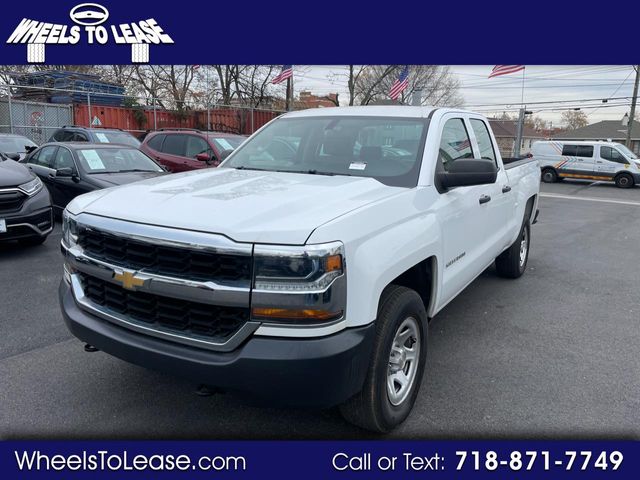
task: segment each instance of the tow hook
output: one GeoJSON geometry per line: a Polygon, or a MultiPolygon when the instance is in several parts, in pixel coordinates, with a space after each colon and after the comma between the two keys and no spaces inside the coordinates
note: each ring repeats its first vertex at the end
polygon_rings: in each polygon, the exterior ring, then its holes
{"type": "Polygon", "coordinates": [[[100,350],[94,346],[87,343],[87,344],[84,345],[84,351],[90,353],[97,352],[100,350]]]}

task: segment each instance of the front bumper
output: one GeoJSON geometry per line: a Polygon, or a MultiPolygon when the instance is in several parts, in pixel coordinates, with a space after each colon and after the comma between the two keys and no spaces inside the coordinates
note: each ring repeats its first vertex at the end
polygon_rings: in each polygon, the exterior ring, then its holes
{"type": "Polygon", "coordinates": [[[307,339],[295,339],[253,336],[232,352],[215,352],[167,341],[131,331],[89,314],[77,306],[69,284],[62,280],[59,289],[59,298],[65,323],[75,336],[105,352],[129,362],[145,367],[166,372],[204,384],[246,394],[272,404],[321,408],[334,406],[345,401],[361,389],[368,369],[375,332],[374,325],[348,329],[326,337],[307,339]]]}
{"type": "Polygon", "coordinates": [[[54,222],[50,196],[45,187],[38,194],[25,200],[21,208],[14,212],[0,212],[0,218],[5,220],[8,232],[0,233],[0,241],[11,240],[33,237],[44,237],[50,234],[53,229],[54,222]]]}

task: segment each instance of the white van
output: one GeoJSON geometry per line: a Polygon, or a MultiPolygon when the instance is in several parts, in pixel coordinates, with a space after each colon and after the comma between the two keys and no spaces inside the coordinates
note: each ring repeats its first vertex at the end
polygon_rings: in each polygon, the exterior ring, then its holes
{"type": "Polygon", "coordinates": [[[533,158],[538,161],[541,168],[541,177],[543,182],[555,182],[565,178],[612,181],[620,188],[628,188],[640,183],[640,159],[624,145],[615,142],[593,141],[538,141],[533,144],[532,151],[533,158]]]}

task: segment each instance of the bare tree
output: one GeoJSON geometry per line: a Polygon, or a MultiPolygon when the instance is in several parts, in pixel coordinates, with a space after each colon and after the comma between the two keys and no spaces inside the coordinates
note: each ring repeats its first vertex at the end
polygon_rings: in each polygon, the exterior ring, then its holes
{"type": "Polygon", "coordinates": [[[561,120],[568,130],[573,130],[584,127],[589,124],[588,118],[587,114],[582,111],[578,110],[568,110],[563,112],[561,116],[561,120]]]}
{"type": "MultiPolygon", "coordinates": [[[[448,66],[430,65],[416,65],[410,67],[408,80],[410,85],[402,92],[401,101],[403,102],[412,96],[414,92],[418,90],[422,91],[421,104],[425,105],[450,106],[462,106],[463,100],[459,92],[459,82],[452,74],[448,66]]],[[[354,77],[356,98],[362,106],[376,100],[387,99],[391,87],[404,67],[393,65],[366,66],[359,74],[358,79],[354,77]]]]}

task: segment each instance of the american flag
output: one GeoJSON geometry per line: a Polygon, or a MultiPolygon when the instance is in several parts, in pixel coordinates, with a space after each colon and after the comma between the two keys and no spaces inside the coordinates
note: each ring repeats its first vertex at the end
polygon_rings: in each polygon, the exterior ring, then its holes
{"type": "Polygon", "coordinates": [[[488,78],[514,73],[525,69],[525,65],[496,65],[492,70],[488,78]]]}
{"type": "Polygon", "coordinates": [[[404,90],[408,87],[409,81],[408,82],[409,67],[405,66],[401,72],[398,78],[390,88],[389,95],[391,99],[396,100],[404,90]]]}
{"type": "Polygon", "coordinates": [[[290,78],[292,78],[293,74],[293,70],[292,65],[283,65],[280,73],[273,79],[271,83],[274,84],[278,84],[290,78]]]}

